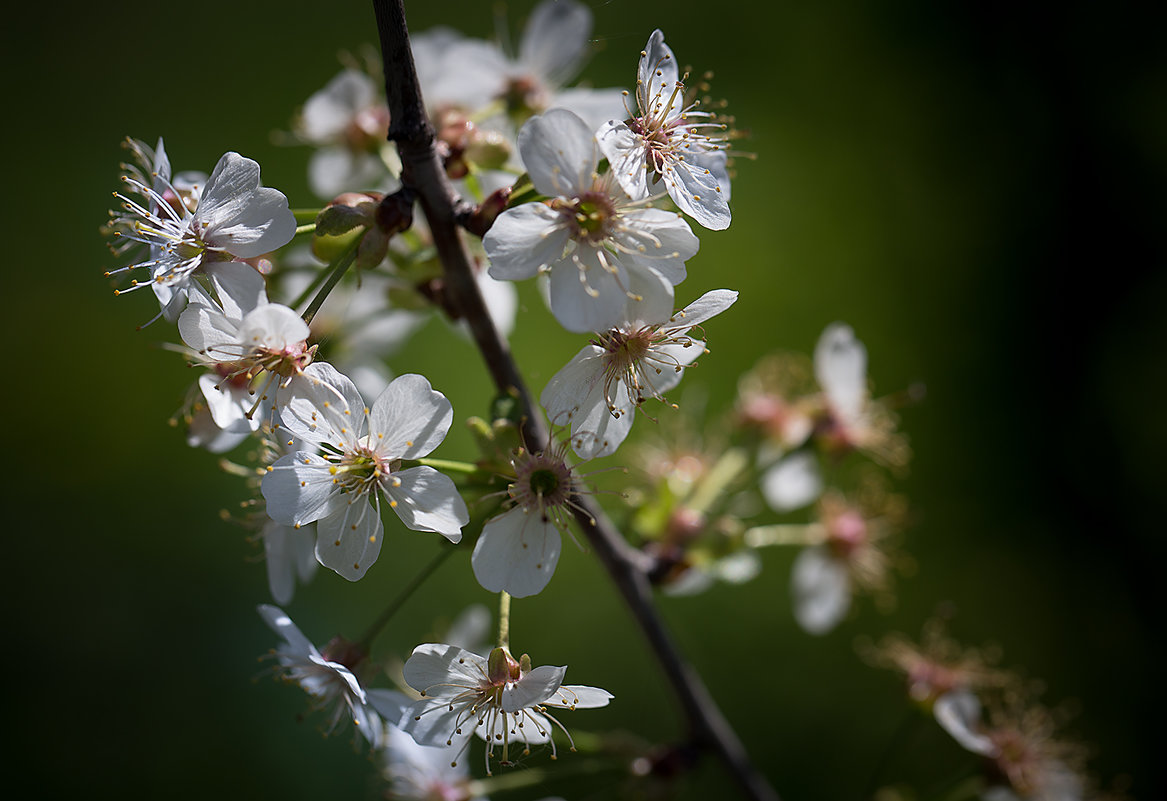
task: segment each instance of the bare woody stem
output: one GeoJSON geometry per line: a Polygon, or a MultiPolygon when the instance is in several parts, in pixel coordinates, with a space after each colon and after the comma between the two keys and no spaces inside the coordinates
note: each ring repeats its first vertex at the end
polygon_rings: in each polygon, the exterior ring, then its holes
{"type": "MultiPolygon", "coordinates": [[[[403,167],[402,183],[416,191],[441,261],[450,301],[468,325],[498,391],[517,397],[524,411],[523,433],[526,443],[547,443],[549,435],[507,345],[493,325],[474,277],[473,267],[456,222],[458,198],[445,173],[435,146],[435,134],[426,114],[414,66],[402,0],[373,0],[381,45],[390,118],[389,140],[396,143],[403,167]]],[[[687,720],[693,744],[713,751],[723,762],[745,797],[761,801],[778,801],[778,795],[750,761],[742,743],[717,706],[699,676],[675,645],[656,609],[647,575],[652,560],[629,546],[590,497],[577,497],[576,520],[624,599],[670,683],[687,720]]]]}

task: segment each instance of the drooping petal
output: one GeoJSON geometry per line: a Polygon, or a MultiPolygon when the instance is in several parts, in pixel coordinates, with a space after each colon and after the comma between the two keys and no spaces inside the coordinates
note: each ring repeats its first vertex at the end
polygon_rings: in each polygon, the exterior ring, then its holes
{"type": "Polygon", "coordinates": [[[462,536],[461,528],[469,522],[468,510],[453,481],[447,476],[431,467],[419,466],[395,472],[382,481],[382,489],[393,503],[392,507],[404,524],[412,530],[439,533],[454,544],[460,542],[462,536]]]}
{"type": "Polygon", "coordinates": [[[590,188],[599,159],[597,146],[592,133],[584,121],[572,112],[562,108],[554,108],[528,120],[519,131],[517,142],[522,159],[536,189],[549,197],[578,195],[590,188]]]}
{"type": "Polygon", "coordinates": [[[501,213],[483,239],[483,246],[490,262],[489,275],[498,280],[522,280],[535,276],[539,270],[560,260],[570,239],[570,232],[564,225],[559,214],[543,203],[527,203],[501,213]]]}
{"type": "Polygon", "coordinates": [[[320,563],[352,582],[361,579],[379,556],[383,538],[383,528],[378,509],[371,503],[366,493],[347,493],[335,504],[331,514],[317,520],[316,556],[320,563]]]}
{"type": "Polygon", "coordinates": [[[547,706],[570,708],[568,709],[597,708],[607,706],[614,696],[605,690],[595,687],[579,685],[563,685],[556,692],[553,697],[541,703],[547,706]]]}
{"type": "Polygon", "coordinates": [[[933,706],[933,714],[939,724],[966,750],[984,756],[994,757],[998,752],[998,748],[991,739],[977,731],[981,723],[981,705],[974,694],[967,690],[952,690],[938,697],[933,706]]]}
{"type": "Polygon", "coordinates": [[[632,200],[642,200],[649,196],[648,178],[646,154],[647,150],[644,139],[633,131],[624,121],[612,120],[603,125],[596,133],[597,144],[609,163],[610,170],[622,188],[632,200]]]}
{"type": "Polygon", "coordinates": [[[850,581],[845,565],[830,556],[824,546],[815,546],[804,549],[796,558],[793,566],[792,585],[795,619],[804,630],[815,635],[825,634],[832,629],[843,619],[850,607],[851,597],[850,581]]]}
{"type": "Polygon", "coordinates": [[[302,633],[287,614],[281,609],[272,605],[264,604],[257,607],[259,613],[267,625],[277,634],[284,639],[294,652],[303,656],[314,655],[319,656],[317,649],[302,633]]]}
{"type": "Polygon", "coordinates": [[[668,327],[676,326],[689,328],[702,324],[711,318],[724,311],[736,302],[738,295],[736,291],[722,289],[709,291],[670,318],[668,327]]]}
{"type": "Polygon", "coordinates": [[[405,374],[394,379],[375,401],[369,414],[368,431],[371,446],[383,457],[394,459],[415,459],[428,455],[443,441],[453,420],[452,405],[442,393],[434,390],[426,378],[416,374],[405,374]]]}
{"type": "Polygon", "coordinates": [[[851,327],[841,323],[833,323],[827,327],[816,345],[814,356],[814,369],[817,380],[835,411],[851,422],[861,416],[867,393],[867,356],[865,347],[855,336],[851,327]]]}
{"type": "Polygon", "coordinates": [[[507,512],[486,522],[472,555],[472,565],[475,575],[481,586],[492,592],[504,591],[515,597],[525,597],[536,594],[546,586],[554,572],[560,554],[561,538],[558,530],[536,510],[528,512],[517,505],[507,512]]]}
{"type": "Polygon", "coordinates": [[[462,689],[477,687],[487,682],[487,660],[478,655],[455,646],[438,643],[426,643],[416,646],[403,668],[403,677],[410,687],[430,697],[439,697],[447,695],[457,695],[462,689]]]}
{"type": "Polygon", "coordinates": [[[519,48],[519,61],[533,73],[553,86],[562,85],[575,77],[586,55],[586,50],[592,27],[591,11],[584,5],[573,0],[559,0],[559,2],[542,2],[534,9],[524,29],[519,48]]]}
{"type": "Polygon", "coordinates": [[[719,175],[720,171],[672,158],[666,163],[663,178],[668,193],[680,209],[694,218],[699,224],[711,230],[724,230],[730,225],[731,217],[727,194],[721,185],[729,183],[719,175]]]}
{"type": "Polygon", "coordinates": [[[330,464],[322,457],[309,451],[300,451],[280,458],[268,468],[261,481],[261,491],[266,501],[269,516],[278,523],[292,526],[305,525],[333,512],[335,498],[340,494],[329,472],[330,464]]]}
{"type": "Polygon", "coordinates": [[[504,712],[514,712],[543,703],[552,697],[560,687],[566,671],[566,667],[541,666],[531,670],[518,681],[505,686],[501,695],[501,707],[504,712]]]}
{"type": "Polygon", "coordinates": [[[762,476],[760,488],[765,499],[772,509],[779,512],[791,511],[809,505],[821,495],[823,487],[822,479],[815,456],[809,452],[799,451],[786,457],[772,467],[762,476]]]}
{"type": "Polygon", "coordinates": [[[318,565],[314,554],[316,534],[312,528],[296,528],[269,521],[262,528],[265,557],[270,591],[274,600],[281,604],[290,604],[294,594],[296,576],[304,583],[311,578],[318,565]]]}

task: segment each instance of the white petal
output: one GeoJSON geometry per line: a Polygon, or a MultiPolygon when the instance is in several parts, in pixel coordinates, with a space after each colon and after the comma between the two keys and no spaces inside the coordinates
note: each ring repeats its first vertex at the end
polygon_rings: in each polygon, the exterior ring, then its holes
{"type": "Polygon", "coordinates": [[[701,225],[711,230],[725,230],[731,222],[731,214],[728,204],[728,180],[719,175],[720,171],[688,162],[670,158],[666,163],[663,177],[668,193],[680,209],[690,215],[701,225]]]}
{"type": "Polygon", "coordinates": [[[819,635],[827,633],[841,621],[850,607],[851,592],[850,582],[846,568],[843,564],[829,555],[823,545],[805,548],[796,558],[793,566],[792,585],[794,600],[794,614],[797,622],[808,633],[819,635]]]}
{"type": "Polygon", "coordinates": [[[270,409],[269,405],[261,402],[252,416],[248,419],[247,415],[256,405],[256,397],[245,387],[239,387],[221,378],[215,372],[200,376],[197,383],[205,399],[208,411],[216,425],[223,430],[252,431],[258,430],[266,415],[265,409],[270,409]]]}
{"type": "Polygon", "coordinates": [[[799,451],[786,457],[768,470],[762,477],[760,487],[763,495],[773,510],[780,512],[788,512],[808,505],[816,500],[823,491],[822,479],[815,456],[809,452],[799,451]]]}
{"type": "Polygon", "coordinates": [[[211,245],[222,248],[239,258],[252,258],[277,249],[290,241],[295,233],[296,223],[285,196],[276,189],[261,187],[258,163],[230,151],[220,159],[206,184],[194,217],[203,228],[203,238],[211,245]]]}
{"type": "Polygon", "coordinates": [[[645,141],[622,121],[612,120],[600,127],[596,134],[597,143],[601,151],[609,161],[610,169],[624,191],[634,200],[642,200],[649,196],[648,178],[645,141]]]}
{"type": "Polygon", "coordinates": [[[308,159],[308,179],[310,188],[316,196],[327,199],[333,198],[345,191],[381,189],[388,189],[396,185],[388,176],[384,162],[374,153],[355,152],[346,146],[319,147],[308,159]]]}
{"type": "Polygon", "coordinates": [[[178,327],[181,338],[188,347],[217,361],[233,361],[239,359],[243,354],[239,344],[238,327],[240,320],[227,317],[220,309],[199,299],[189,304],[182,312],[178,319],[178,327]]]}
{"type": "Polygon", "coordinates": [[[355,70],[344,70],[333,78],[325,87],[308,98],[303,107],[300,123],[304,137],[316,144],[325,143],[342,135],[357,113],[372,105],[375,97],[375,87],[370,77],[355,70]]]}
{"type": "Polygon", "coordinates": [[[219,304],[223,312],[230,320],[241,320],[249,312],[268,302],[264,277],[249,264],[241,262],[212,262],[205,265],[204,270],[210,278],[218,296],[219,304]]]}
{"type": "Polygon", "coordinates": [[[545,706],[564,707],[572,709],[597,708],[607,706],[614,696],[605,690],[594,687],[579,685],[564,685],[559,688],[554,697],[544,702],[545,706]]]}
{"type": "Polygon", "coordinates": [[[663,113],[667,103],[670,110],[678,110],[683,100],[678,92],[677,99],[672,99],[672,94],[678,79],[678,69],[674,55],[669,47],[664,41],[664,34],[658,28],[650,35],[638,65],[637,96],[640,110],[655,117],[673,116],[672,113],[663,113]]]}
{"type": "Polygon", "coordinates": [[[851,328],[843,323],[833,323],[827,327],[816,345],[814,356],[814,366],[816,378],[836,412],[848,420],[854,420],[861,416],[867,392],[867,356],[865,347],[855,336],[851,328]]]}
{"type": "Polygon", "coordinates": [[[433,389],[425,377],[415,374],[406,374],[395,378],[375,401],[369,414],[368,431],[371,446],[382,456],[388,458],[414,459],[428,455],[443,441],[451,425],[453,414],[451,404],[443,394],[433,389]]]}
{"type": "Polygon", "coordinates": [[[426,643],[416,647],[403,667],[403,677],[410,687],[431,697],[439,697],[447,695],[456,695],[464,688],[477,687],[487,682],[487,660],[480,656],[453,645],[436,643],[426,643]]]}
{"type": "Polygon", "coordinates": [[[565,109],[555,108],[528,120],[518,133],[518,147],[524,164],[536,189],[549,197],[578,195],[590,188],[599,159],[597,146],[591,130],[577,115],[565,109]]]}
{"type": "Polygon", "coordinates": [[[576,75],[586,54],[587,43],[592,29],[592,18],[590,10],[585,6],[572,0],[560,0],[556,2],[542,2],[533,11],[526,25],[520,42],[519,61],[535,74],[554,86],[563,85],[576,75]]]}
{"type": "Polygon", "coordinates": [[[597,89],[582,87],[572,87],[556,93],[552,101],[553,106],[565,108],[577,114],[587,125],[590,131],[596,131],[609,121],[623,119],[628,116],[623,91],[617,88],[597,89]]]}
{"type": "Polygon", "coordinates": [[[250,312],[243,318],[239,328],[239,341],[250,352],[259,349],[278,351],[286,350],[306,341],[310,334],[309,327],[298,314],[288,307],[275,303],[268,303],[250,312]]]}
{"type": "Polygon", "coordinates": [[[278,407],[281,426],[295,436],[310,442],[319,444],[328,443],[342,450],[359,440],[366,432],[366,417],[363,399],[353,382],[326,362],[314,362],[290,380],[280,393],[278,407]]]}
{"type": "Polygon", "coordinates": [[[334,504],[333,512],[317,521],[316,556],[320,563],[352,582],[361,579],[379,556],[383,538],[383,530],[380,515],[365,493],[351,494],[340,496],[342,500],[334,504]]]}
{"type": "MultiPolygon", "coordinates": [[[[455,737],[456,729],[465,724],[464,731],[476,722],[477,718],[472,716],[466,721],[459,720],[464,712],[462,706],[450,709],[448,701],[442,698],[424,698],[407,709],[401,721],[401,728],[413,738],[417,744],[427,746],[446,746],[455,737]]],[[[451,756],[458,752],[450,749],[451,756]]]]}
{"type": "Polygon", "coordinates": [[[265,604],[257,607],[259,613],[267,625],[276,633],[281,636],[294,652],[304,656],[313,655],[319,656],[316,648],[302,633],[286,613],[277,607],[265,604]]]}
{"type": "Polygon", "coordinates": [[[516,506],[504,514],[487,521],[476,544],[472,557],[472,565],[475,575],[481,586],[491,592],[504,591],[515,597],[525,597],[536,594],[546,586],[554,572],[560,554],[561,540],[558,530],[548,521],[542,519],[538,511],[526,512],[520,507],[516,506]]]}
{"type": "Polygon", "coordinates": [[[732,306],[738,298],[738,292],[730,290],[721,289],[709,291],[677,313],[670,319],[668,327],[681,326],[688,328],[701,324],[732,306]]]}
{"type": "Polygon", "coordinates": [[[269,586],[273,599],[280,604],[290,604],[294,594],[296,575],[303,581],[310,579],[318,564],[314,554],[316,535],[314,530],[307,528],[298,529],[269,520],[262,529],[262,533],[269,586]]]}
{"type": "Polygon", "coordinates": [[[566,330],[578,333],[607,330],[621,323],[628,298],[626,268],[610,253],[604,251],[602,257],[614,272],[610,272],[600,263],[601,254],[593,247],[579,247],[573,259],[562,260],[552,268],[550,282],[551,310],[558,321],[566,330]]]}
{"type": "Polygon", "coordinates": [[[981,706],[976,696],[968,690],[952,690],[938,697],[933,706],[933,714],[939,724],[966,750],[984,756],[996,756],[998,749],[991,739],[977,732],[981,722],[981,706]]]}
{"type": "Polygon", "coordinates": [[[552,697],[560,687],[567,667],[540,666],[530,671],[517,682],[505,686],[501,695],[501,706],[504,712],[514,712],[543,703],[552,697]]]}
{"type": "Polygon", "coordinates": [[[612,238],[631,251],[627,258],[647,265],[659,271],[674,285],[679,284],[686,276],[685,261],[693,257],[699,250],[699,241],[684,218],[675,212],[653,208],[625,210],[621,216],[621,230],[612,238]]]}
{"type": "Polygon", "coordinates": [[[483,239],[483,246],[490,261],[489,276],[499,280],[522,280],[535,276],[540,269],[561,259],[570,238],[569,232],[562,222],[560,215],[542,203],[527,203],[506,211],[497,218],[483,239]]]}
{"type": "Polygon", "coordinates": [[[457,544],[461,539],[461,528],[469,522],[468,510],[455,485],[449,477],[429,466],[420,466],[393,473],[382,482],[382,489],[396,505],[392,507],[404,524],[412,530],[437,532],[452,542],[457,544]]]}
{"type": "MultiPolygon", "coordinates": [[[[627,299],[623,319],[629,324],[628,329],[635,329],[647,325],[657,325],[665,323],[673,313],[675,301],[673,283],[654,267],[631,266],[628,270],[628,289],[630,294],[634,296],[627,299]]],[[[657,265],[664,263],[658,260],[657,265]]]]}
{"type": "Polygon", "coordinates": [[[330,465],[322,456],[306,451],[300,451],[283,457],[274,462],[262,478],[261,491],[267,503],[267,512],[272,519],[284,525],[305,525],[333,512],[335,498],[339,493],[329,472],[330,465]]]}

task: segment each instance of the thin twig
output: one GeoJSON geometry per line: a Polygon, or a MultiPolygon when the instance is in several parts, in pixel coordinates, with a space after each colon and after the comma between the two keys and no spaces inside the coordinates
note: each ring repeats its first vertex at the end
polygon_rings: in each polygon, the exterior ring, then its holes
{"type": "MultiPolygon", "coordinates": [[[[455,220],[459,201],[446,175],[435,147],[434,133],[425,112],[413,62],[402,0],[374,0],[386,79],[386,88],[391,120],[388,139],[396,143],[403,165],[402,182],[416,191],[433,237],[453,302],[466,320],[498,391],[516,396],[525,412],[523,434],[527,443],[549,443],[549,434],[505,342],[494,327],[474,277],[474,269],[455,220]]],[[[711,697],[699,675],[685,659],[666,630],[654,604],[647,576],[648,558],[629,546],[590,497],[577,498],[576,518],[589,543],[618,588],[672,686],[688,722],[693,742],[716,752],[746,797],[759,801],[778,801],[778,795],[751,763],[742,743],[711,697]]]]}

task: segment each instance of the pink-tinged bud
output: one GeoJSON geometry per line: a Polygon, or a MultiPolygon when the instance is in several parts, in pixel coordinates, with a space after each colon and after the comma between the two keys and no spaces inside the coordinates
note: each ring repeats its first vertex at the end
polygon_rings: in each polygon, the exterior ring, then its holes
{"type": "Polygon", "coordinates": [[[503,647],[495,647],[488,656],[488,679],[493,686],[500,686],[510,682],[519,680],[521,676],[521,666],[503,647]]]}
{"type": "Polygon", "coordinates": [[[681,507],[673,511],[669,518],[666,528],[666,536],[670,541],[682,543],[695,539],[706,529],[707,521],[705,515],[698,511],[690,508],[681,507]]]}
{"type": "Polygon", "coordinates": [[[488,232],[497,217],[505,210],[513,188],[508,186],[499,189],[492,193],[462,221],[463,227],[471,233],[481,238],[488,232]]]}
{"type": "Polygon", "coordinates": [[[867,542],[868,536],[868,525],[866,520],[860,512],[853,508],[846,508],[828,517],[826,521],[828,546],[839,556],[845,558],[867,542]]]}

